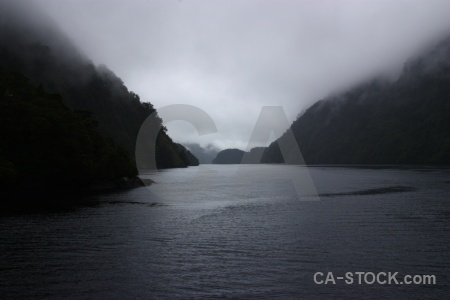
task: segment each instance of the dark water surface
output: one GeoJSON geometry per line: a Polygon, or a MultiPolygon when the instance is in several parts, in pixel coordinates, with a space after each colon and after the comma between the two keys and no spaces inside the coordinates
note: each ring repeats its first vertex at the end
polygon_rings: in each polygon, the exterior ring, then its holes
{"type": "Polygon", "coordinates": [[[87,204],[54,211],[43,211],[24,214],[3,214],[0,219],[0,298],[5,299],[15,298],[46,299],[118,299],[255,298],[320,299],[335,298],[444,299],[450,294],[450,169],[379,168],[311,167],[309,171],[321,201],[311,201],[311,190],[305,195],[298,194],[290,180],[283,179],[285,174],[293,174],[303,167],[276,165],[223,166],[209,165],[200,168],[175,169],[147,175],[156,182],[151,186],[95,197],[87,204]],[[357,284],[347,284],[342,280],[324,285],[315,284],[313,279],[315,272],[332,272],[336,276],[344,276],[346,272],[397,272],[399,281],[406,275],[435,275],[437,284],[433,285],[357,284]]]}

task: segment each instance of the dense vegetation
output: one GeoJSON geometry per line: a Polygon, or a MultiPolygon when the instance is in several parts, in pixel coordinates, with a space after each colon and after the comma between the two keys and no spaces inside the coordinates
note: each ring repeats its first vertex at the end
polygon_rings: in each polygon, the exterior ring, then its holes
{"type": "MultiPolygon", "coordinates": [[[[59,186],[64,187],[86,185],[105,180],[116,180],[126,176],[135,176],[134,149],[137,135],[144,120],[152,114],[159,124],[162,122],[156,114],[152,104],[141,102],[139,96],[127,89],[122,80],[105,66],[96,66],[76,49],[64,34],[38,11],[31,8],[32,2],[9,1],[0,1],[0,60],[1,80],[0,103],[1,108],[0,163],[0,177],[2,186],[25,184],[38,187],[59,186]]],[[[182,146],[173,142],[163,129],[157,138],[156,153],[157,168],[184,167],[198,164],[196,158],[182,146]]]]}
{"type": "Polygon", "coordinates": [[[136,175],[136,168],[128,158],[126,152],[115,144],[113,140],[105,138],[99,133],[96,122],[81,112],[75,112],[64,106],[61,96],[47,93],[41,86],[35,88],[23,75],[12,73],[6,73],[0,70],[0,187],[2,191],[8,190],[13,191],[18,188],[22,190],[60,190],[78,188],[107,181],[111,181],[124,176],[132,177],[136,175]]]}
{"type": "Polygon", "coordinates": [[[183,163],[189,166],[197,166],[199,165],[199,161],[195,155],[193,154],[188,150],[183,145],[176,143],[176,146],[178,150],[178,154],[181,159],[182,159],[183,163]]]}
{"type": "MultiPolygon", "coordinates": [[[[378,79],[360,85],[345,93],[322,100],[313,105],[290,126],[297,140],[306,163],[311,164],[450,164],[450,39],[447,39],[419,57],[407,63],[401,76],[394,82],[378,79]]],[[[265,151],[262,162],[267,163],[281,163],[283,159],[278,145],[274,142],[265,151]]]]}

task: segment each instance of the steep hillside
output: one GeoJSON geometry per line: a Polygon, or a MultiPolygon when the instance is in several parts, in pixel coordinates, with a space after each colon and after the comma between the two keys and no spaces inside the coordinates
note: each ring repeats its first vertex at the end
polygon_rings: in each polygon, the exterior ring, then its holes
{"type": "Polygon", "coordinates": [[[193,154],[182,145],[178,143],[176,143],[176,146],[178,150],[178,153],[180,157],[187,166],[197,166],[199,165],[199,161],[195,155],[193,154]]]}
{"type": "MultiPolygon", "coordinates": [[[[128,90],[120,78],[105,66],[95,66],[91,61],[78,51],[68,38],[29,1],[21,1],[1,0],[0,5],[0,67],[6,72],[16,72],[28,77],[34,86],[42,85],[47,92],[61,95],[64,103],[73,110],[89,115],[98,122],[99,129],[104,136],[113,138],[118,145],[125,149],[128,159],[132,161],[134,157],[134,150],[137,134],[143,121],[155,110],[151,104],[141,102],[139,96],[128,90]]],[[[178,147],[165,132],[161,131],[157,144],[157,168],[180,167],[188,166],[179,156],[178,147]]]]}
{"type": "MultiPolygon", "coordinates": [[[[406,63],[401,76],[394,82],[378,79],[360,85],[345,93],[322,100],[313,105],[290,126],[293,131],[307,164],[450,164],[450,39],[446,39],[421,56],[406,63]]],[[[262,161],[266,163],[277,163],[284,161],[276,143],[272,143],[265,152],[262,161]]]]}
{"type": "Polygon", "coordinates": [[[100,133],[94,121],[85,115],[74,112],[64,105],[60,96],[48,93],[41,87],[34,87],[24,75],[5,73],[0,68],[0,193],[31,193],[35,195],[44,190],[47,195],[54,192],[79,190],[91,186],[114,181],[124,176],[131,177],[136,175],[135,167],[129,159],[123,149],[117,146],[112,140],[104,138],[100,133]]]}

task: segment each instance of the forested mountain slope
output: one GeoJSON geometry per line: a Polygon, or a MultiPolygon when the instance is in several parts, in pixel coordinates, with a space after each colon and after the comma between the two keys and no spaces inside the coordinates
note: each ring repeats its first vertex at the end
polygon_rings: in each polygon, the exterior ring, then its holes
{"type": "MultiPolygon", "coordinates": [[[[0,0],[0,105],[1,109],[0,162],[0,177],[2,185],[27,183],[32,186],[69,186],[86,185],[106,180],[116,180],[125,176],[129,177],[137,174],[134,158],[134,149],[138,132],[143,121],[155,111],[151,103],[143,103],[135,93],[129,91],[121,79],[105,66],[96,66],[72,44],[70,40],[30,1],[0,0]]],[[[173,142],[163,129],[158,136],[156,148],[156,160],[158,168],[183,167],[197,163],[194,157],[182,146],[173,142]]],[[[161,120],[155,115],[160,125],[161,120]]]]}
{"type": "MultiPolygon", "coordinates": [[[[450,164],[450,37],[420,56],[407,62],[401,75],[394,83],[380,78],[362,84],[344,93],[324,99],[314,104],[291,125],[292,130],[307,164],[450,164]]],[[[278,145],[274,142],[265,150],[262,163],[281,163],[283,159],[278,145]]]]}
{"type": "MultiPolygon", "coordinates": [[[[32,2],[26,1],[1,0],[0,5],[0,65],[5,71],[18,72],[31,79],[31,83],[35,85],[41,84],[47,92],[60,94],[65,104],[74,110],[81,110],[92,113],[92,117],[96,120],[102,133],[111,137],[130,154],[134,155],[134,149],[137,133],[143,121],[155,110],[151,104],[141,102],[139,96],[127,89],[122,80],[104,65],[96,66],[72,44],[70,40],[37,8],[32,8],[32,2]]],[[[165,161],[159,161],[158,168],[183,166],[178,157],[171,157],[170,150],[167,154],[161,152],[159,156],[169,155],[165,161]]],[[[167,144],[164,148],[177,149],[167,134],[162,133],[158,142],[167,144]]]]}

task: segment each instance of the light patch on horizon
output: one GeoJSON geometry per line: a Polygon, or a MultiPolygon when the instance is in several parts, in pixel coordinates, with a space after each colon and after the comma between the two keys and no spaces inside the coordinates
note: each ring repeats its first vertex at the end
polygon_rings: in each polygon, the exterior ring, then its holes
{"type": "Polygon", "coordinates": [[[125,85],[140,96],[142,101],[149,101],[157,108],[172,104],[188,104],[197,106],[209,114],[217,124],[218,133],[199,137],[194,129],[181,120],[167,125],[171,139],[183,143],[197,142],[203,145],[211,144],[219,148],[236,148],[245,149],[262,107],[278,105],[283,107],[290,121],[316,101],[378,73],[397,74],[405,61],[427,45],[436,41],[450,32],[450,0],[387,0],[369,1],[347,0],[290,1],[264,0],[255,1],[161,0],[146,1],[142,0],[125,1],[119,0],[35,0],[96,64],[105,64],[124,81],[125,85]]]}

